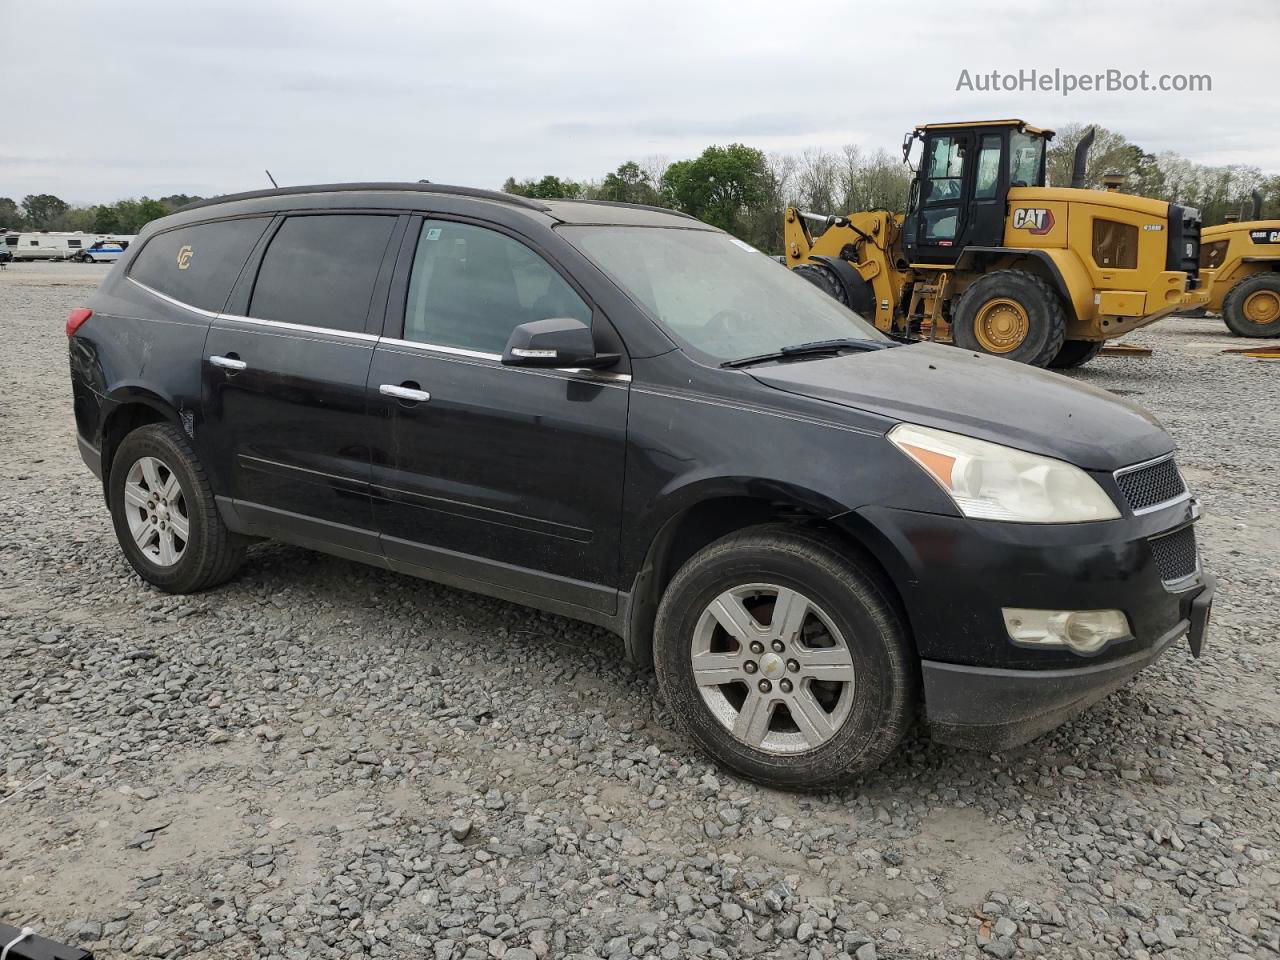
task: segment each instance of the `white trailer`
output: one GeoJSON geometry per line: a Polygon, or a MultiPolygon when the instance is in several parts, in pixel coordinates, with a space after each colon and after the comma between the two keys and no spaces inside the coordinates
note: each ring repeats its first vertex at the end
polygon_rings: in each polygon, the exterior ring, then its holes
{"type": "Polygon", "coordinates": [[[75,232],[29,232],[16,234],[16,244],[13,235],[5,237],[7,248],[13,255],[14,260],[66,260],[76,258],[85,250],[92,246],[96,239],[95,235],[75,232]]]}

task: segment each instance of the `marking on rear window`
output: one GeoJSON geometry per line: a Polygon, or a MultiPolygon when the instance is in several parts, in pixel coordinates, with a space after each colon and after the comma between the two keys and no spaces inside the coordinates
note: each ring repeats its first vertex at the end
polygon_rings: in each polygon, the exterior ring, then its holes
{"type": "Polygon", "coordinates": [[[428,240],[438,240],[442,232],[441,228],[431,228],[426,231],[425,238],[428,240]]]}
{"type": "Polygon", "coordinates": [[[179,250],[176,259],[179,270],[184,270],[188,269],[194,251],[190,245],[183,245],[179,250]]]}

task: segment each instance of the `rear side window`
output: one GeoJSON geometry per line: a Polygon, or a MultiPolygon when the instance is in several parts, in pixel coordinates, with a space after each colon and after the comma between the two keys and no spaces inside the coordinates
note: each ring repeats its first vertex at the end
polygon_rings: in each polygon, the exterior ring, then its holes
{"type": "Polygon", "coordinates": [[[247,218],[198,224],[164,232],[152,237],[130,267],[129,276],[139,282],[186,304],[215,313],[222,310],[233,285],[252,249],[269,222],[269,218],[247,218]]]}
{"type": "Polygon", "coordinates": [[[291,217],[286,220],[269,244],[258,273],[249,308],[251,317],[351,332],[364,332],[375,283],[396,221],[396,216],[340,214],[291,217]]]}
{"type": "Polygon", "coordinates": [[[572,317],[590,325],[592,311],[577,293],[539,254],[515,239],[489,229],[462,223],[428,220],[423,223],[412,270],[406,307],[404,339],[494,354],[502,353],[513,329],[521,323],[542,319],[572,317]]]}
{"type": "Polygon", "coordinates": [[[270,220],[257,216],[244,220],[222,220],[169,230],[152,237],[129,269],[129,275],[135,280],[194,307],[217,312],[223,307],[250,252],[270,220]]]}

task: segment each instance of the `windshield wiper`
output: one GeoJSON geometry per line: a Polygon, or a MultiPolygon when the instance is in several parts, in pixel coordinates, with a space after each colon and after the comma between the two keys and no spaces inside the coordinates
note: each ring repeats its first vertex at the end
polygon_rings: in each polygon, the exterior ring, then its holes
{"type": "Polygon", "coordinates": [[[844,350],[859,351],[872,351],[895,346],[896,342],[849,338],[814,341],[781,347],[778,351],[727,361],[719,366],[726,368],[739,368],[766,362],[815,356],[829,356],[844,350]]]}

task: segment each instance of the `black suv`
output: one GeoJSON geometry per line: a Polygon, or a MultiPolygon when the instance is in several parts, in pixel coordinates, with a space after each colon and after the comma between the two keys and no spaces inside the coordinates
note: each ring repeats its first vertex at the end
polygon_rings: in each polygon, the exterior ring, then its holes
{"type": "Polygon", "coordinates": [[[991,750],[1026,741],[1084,708],[1186,637],[1198,656],[1213,587],[1200,568],[1193,526],[1199,512],[1173,460],[1171,438],[1150,415],[1103,392],[1039,370],[928,343],[900,345],[786,269],[729,235],[671,211],[606,203],[545,201],[438,185],[359,184],[280,189],[203,202],[151,224],[67,327],[81,455],[102,481],[123,553],[142,577],[167,592],[197,591],[231,578],[252,538],[270,537],[598,623],[620,633],[634,662],[655,667],[668,706],[698,744],[731,769],[776,786],[823,786],[871,768],[893,753],[922,702],[935,740],[991,750]]]}

